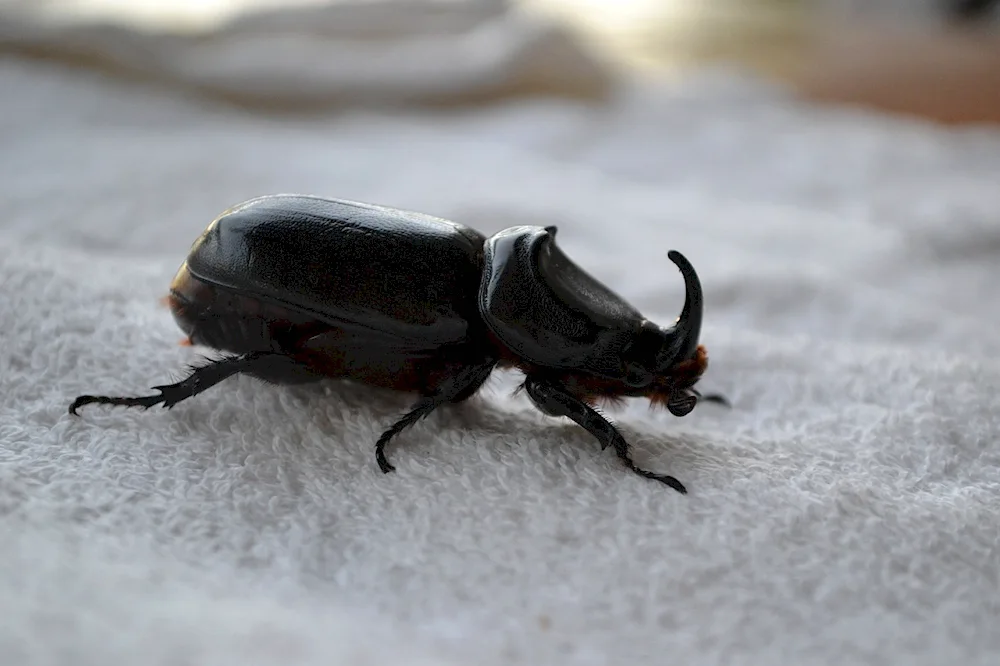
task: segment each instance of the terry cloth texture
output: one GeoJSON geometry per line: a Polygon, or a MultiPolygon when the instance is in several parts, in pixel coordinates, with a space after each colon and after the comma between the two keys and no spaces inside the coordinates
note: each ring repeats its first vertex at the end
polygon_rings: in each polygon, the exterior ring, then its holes
{"type": "Polygon", "coordinates": [[[6,28],[0,71],[0,336],[0,664],[21,665],[332,664],[424,665],[998,664],[1000,651],[1000,131],[944,128],[872,114],[812,108],[739,73],[707,72],[670,86],[625,78],[594,61],[556,29],[469,4],[423,22],[419,38],[375,11],[353,8],[380,41],[296,38],[295,30],[323,32],[322,10],[255,18],[258,37],[273,20],[285,36],[253,40],[230,28],[190,40],[95,28],[6,28]],[[459,408],[440,410],[401,436],[388,452],[398,472],[384,476],[374,463],[373,442],[413,399],[342,382],[285,388],[237,377],[167,412],[87,407],[74,419],[66,408],[79,393],[140,394],[177,378],[207,350],[177,346],[181,334],[159,300],[194,238],[217,213],[241,200],[272,192],[299,192],[374,202],[449,217],[489,233],[516,224],[557,225],[565,252],[655,320],[667,325],[681,309],[684,281],[665,253],[680,249],[698,269],[707,295],[703,340],[712,359],[701,388],[731,397],[733,409],[705,404],[681,420],[636,400],[608,411],[645,468],[677,476],[691,491],[686,496],[631,474],[579,427],[532,409],[512,373],[497,374],[482,394],[459,408]],[[520,76],[548,80],[545,98],[514,96],[520,76]],[[96,54],[89,69],[65,66],[73,42],[96,54]],[[457,103],[485,89],[497,93],[491,105],[457,103]],[[116,50],[125,44],[151,57],[144,65],[116,50]],[[312,95],[311,114],[282,114],[312,95]],[[238,108],[219,100],[247,90],[238,108]]]}

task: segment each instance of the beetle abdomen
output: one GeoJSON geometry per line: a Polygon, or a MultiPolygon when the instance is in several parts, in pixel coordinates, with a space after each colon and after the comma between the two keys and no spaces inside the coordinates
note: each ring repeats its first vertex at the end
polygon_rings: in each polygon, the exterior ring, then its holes
{"type": "Polygon", "coordinates": [[[178,326],[190,339],[191,343],[237,354],[288,347],[307,337],[328,329],[328,325],[304,313],[206,283],[192,276],[186,263],[180,267],[171,284],[167,302],[178,326]]]}
{"type": "Polygon", "coordinates": [[[174,276],[167,301],[176,322],[193,344],[236,354],[260,351],[279,351],[296,360],[296,366],[282,366],[281,375],[260,378],[283,383],[315,380],[321,378],[345,378],[380,387],[429,394],[470,360],[468,349],[476,345],[456,345],[423,352],[415,351],[383,333],[332,326],[298,310],[258,299],[226,288],[206,283],[191,275],[185,262],[174,276]]]}
{"type": "Polygon", "coordinates": [[[467,337],[470,321],[478,321],[476,302],[484,237],[476,231],[436,217],[366,204],[296,195],[276,195],[251,200],[227,211],[211,223],[192,248],[187,261],[191,274],[200,280],[307,313],[333,326],[384,333],[413,348],[427,348],[460,342],[467,337]]]}

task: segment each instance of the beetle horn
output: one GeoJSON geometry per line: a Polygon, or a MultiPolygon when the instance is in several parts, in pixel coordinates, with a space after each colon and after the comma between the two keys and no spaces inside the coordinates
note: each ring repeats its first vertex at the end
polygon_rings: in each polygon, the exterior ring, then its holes
{"type": "Polygon", "coordinates": [[[686,298],[682,311],[673,327],[667,331],[669,340],[663,351],[661,358],[661,365],[670,365],[693,357],[698,347],[703,316],[703,295],[701,283],[695,269],[685,257],[679,252],[672,250],[668,254],[668,258],[679,268],[685,280],[686,298]]]}

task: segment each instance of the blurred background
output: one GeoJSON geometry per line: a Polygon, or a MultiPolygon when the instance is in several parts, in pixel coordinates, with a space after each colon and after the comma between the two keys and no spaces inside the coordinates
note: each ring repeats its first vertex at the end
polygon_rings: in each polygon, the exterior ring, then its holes
{"type": "MultiPolygon", "coordinates": [[[[1000,13],[994,0],[617,0],[512,0],[509,4],[560,22],[600,53],[624,67],[663,76],[680,75],[694,68],[717,64],[735,65],[788,84],[807,98],[826,102],[853,104],[953,123],[1000,123],[1000,13]]],[[[0,0],[0,10],[8,15],[63,22],[111,22],[152,30],[195,32],[213,28],[250,11],[330,4],[328,0],[45,0],[0,0]]],[[[31,46],[9,36],[0,42],[8,50],[30,52],[31,46]]],[[[441,0],[446,5],[462,0],[441,0]]]]}

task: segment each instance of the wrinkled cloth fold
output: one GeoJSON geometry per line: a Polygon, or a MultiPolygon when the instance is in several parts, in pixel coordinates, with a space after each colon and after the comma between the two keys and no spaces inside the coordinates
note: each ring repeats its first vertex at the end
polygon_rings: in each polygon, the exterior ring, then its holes
{"type": "Polygon", "coordinates": [[[41,20],[48,15],[10,14],[0,22],[0,51],[91,68],[130,80],[137,79],[266,111],[309,113],[357,107],[408,105],[447,106],[501,100],[540,93],[586,100],[604,99],[615,81],[607,63],[590,52],[562,25],[534,17],[492,0],[361,0],[354,2],[247,13],[210,28],[163,31],[138,30],[132,25],[96,20],[84,23],[41,20]]]}

